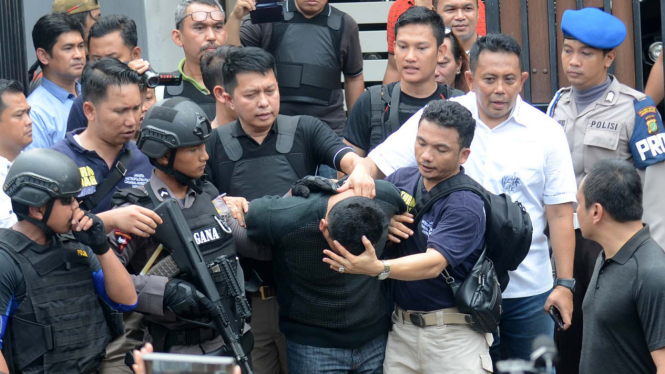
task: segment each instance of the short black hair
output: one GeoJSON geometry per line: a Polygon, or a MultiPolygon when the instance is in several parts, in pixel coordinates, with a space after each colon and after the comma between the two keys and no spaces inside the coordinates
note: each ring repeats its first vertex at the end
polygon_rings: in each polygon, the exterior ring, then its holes
{"type": "Polygon", "coordinates": [[[81,78],[81,89],[83,102],[88,101],[94,103],[106,98],[108,91],[108,87],[113,85],[118,86],[136,84],[142,91],[143,87],[143,80],[140,74],[115,58],[103,58],[97,61],[90,62],[86,65],[81,78]]]}
{"type": "Polygon", "coordinates": [[[487,34],[489,35],[479,37],[473,45],[470,51],[470,69],[473,73],[478,64],[480,54],[485,51],[496,53],[502,53],[515,54],[519,60],[520,71],[523,71],[523,67],[521,55],[522,50],[517,40],[511,36],[504,34],[487,34]]]}
{"type": "Polygon", "coordinates": [[[625,160],[609,159],[597,162],[584,179],[582,190],[585,200],[585,207],[587,211],[593,204],[598,203],[616,222],[628,222],[641,220],[643,212],[643,207],[642,203],[643,193],[641,180],[634,166],[625,160]]]}
{"type": "Polygon", "coordinates": [[[445,35],[445,26],[442,17],[437,14],[434,10],[419,6],[412,6],[399,16],[399,17],[395,23],[395,37],[397,37],[400,28],[409,25],[426,25],[430,26],[437,42],[437,46],[439,46],[443,43],[445,35]]]}
{"type": "Polygon", "coordinates": [[[138,38],[137,27],[135,21],[124,15],[114,14],[100,17],[90,30],[88,40],[88,44],[90,43],[90,39],[103,37],[118,30],[123,40],[124,45],[133,50],[138,44],[138,38]]]}
{"type": "MultiPolygon", "coordinates": [[[[53,48],[61,34],[74,31],[80,33],[81,37],[85,39],[83,25],[77,20],[64,13],[58,12],[60,13],[50,13],[39,18],[32,30],[32,37],[35,50],[42,48],[50,55],[52,55],[53,48]]],[[[39,65],[43,68],[43,64],[39,61],[39,65]]]]}
{"type": "Polygon", "coordinates": [[[337,240],[344,248],[354,255],[358,255],[366,250],[362,242],[362,236],[366,236],[374,246],[380,241],[384,235],[387,235],[387,226],[388,220],[380,205],[375,201],[365,197],[353,196],[339,202],[333,206],[328,215],[328,228],[330,236],[333,240],[337,240]]]}
{"type": "Polygon", "coordinates": [[[232,50],[227,55],[222,71],[223,85],[226,92],[233,96],[233,92],[237,84],[237,75],[243,73],[249,73],[253,72],[267,75],[271,70],[276,76],[276,70],[275,59],[271,54],[260,48],[256,47],[245,47],[232,50]]]}
{"type": "Polygon", "coordinates": [[[239,47],[225,45],[217,48],[212,52],[201,55],[200,67],[202,74],[202,78],[205,86],[211,94],[215,86],[223,86],[223,67],[228,55],[230,51],[237,49],[239,47]]]}
{"type": "Polygon", "coordinates": [[[24,91],[23,85],[20,82],[13,80],[0,79],[0,116],[6,107],[4,101],[3,103],[2,96],[6,93],[23,93],[24,91]]]}
{"type": "Polygon", "coordinates": [[[460,104],[456,102],[445,100],[432,100],[424,110],[420,122],[426,120],[439,126],[449,128],[453,128],[457,131],[459,140],[460,151],[464,148],[469,148],[473,139],[476,125],[476,122],[469,110],[460,104]]]}

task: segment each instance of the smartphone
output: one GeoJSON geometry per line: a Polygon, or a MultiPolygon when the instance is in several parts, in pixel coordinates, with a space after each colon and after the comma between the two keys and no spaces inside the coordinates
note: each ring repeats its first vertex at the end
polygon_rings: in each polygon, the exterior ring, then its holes
{"type": "Polygon", "coordinates": [[[558,330],[561,331],[564,329],[564,323],[560,312],[555,306],[551,306],[549,312],[550,317],[551,317],[555,324],[558,330]]]}
{"type": "Polygon", "coordinates": [[[252,24],[271,23],[284,21],[283,6],[281,2],[277,2],[274,0],[256,0],[256,9],[250,12],[250,19],[252,24]]]}
{"type": "Polygon", "coordinates": [[[158,353],[147,353],[142,356],[146,366],[146,374],[168,374],[191,373],[231,374],[233,373],[235,362],[233,358],[227,357],[196,355],[158,353]]]}

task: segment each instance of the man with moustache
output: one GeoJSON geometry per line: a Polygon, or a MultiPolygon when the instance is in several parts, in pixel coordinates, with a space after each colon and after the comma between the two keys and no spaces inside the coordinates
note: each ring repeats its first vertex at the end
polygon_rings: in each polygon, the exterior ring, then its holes
{"type": "Polygon", "coordinates": [[[205,86],[200,66],[200,60],[204,53],[212,52],[224,42],[226,36],[225,29],[225,14],[220,4],[215,0],[183,0],[178,6],[175,13],[175,28],[170,36],[176,45],[183,48],[185,57],[179,64],[176,74],[182,74],[182,84],[178,86],[167,86],[164,91],[164,99],[181,96],[189,99],[199,105],[205,112],[208,119],[215,118],[216,101],[214,97],[205,86]]]}
{"type": "Polygon", "coordinates": [[[445,27],[438,13],[424,7],[412,7],[402,14],[396,23],[395,57],[401,81],[388,84],[369,87],[359,98],[349,115],[344,131],[344,143],[353,146],[359,156],[364,156],[386,139],[417,111],[433,100],[448,99],[453,96],[462,96],[463,92],[435,82],[435,73],[438,60],[442,60],[447,51],[444,43],[445,27]]]}
{"type": "MultiPolygon", "coordinates": [[[[30,111],[30,107],[23,92],[23,86],[17,81],[0,79],[0,132],[3,136],[0,136],[0,186],[4,185],[5,180],[10,167],[15,158],[20,154],[22,150],[30,144],[32,140],[32,121],[29,115],[30,111]]],[[[17,218],[13,211],[10,197],[2,191],[0,193],[0,228],[8,228],[17,222],[17,218]]]]}
{"type": "MultiPolygon", "coordinates": [[[[522,101],[519,93],[528,76],[522,69],[520,60],[521,48],[514,38],[501,34],[489,34],[478,39],[470,53],[471,70],[465,74],[472,91],[466,95],[452,99],[469,109],[477,123],[470,156],[465,165],[465,172],[492,193],[505,193],[523,204],[529,214],[534,226],[532,244],[528,255],[516,271],[509,273],[510,281],[503,295],[503,314],[491,353],[493,362],[511,358],[529,359],[533,338],[542,334],[553,336],[554,324],[546,312],[554,305],[561,312],[566,329],[570,326],[573,304],[573,278],[574,232],[572,223],[576,189],[572,162],[564,134],[559,125],[537,109],[522,101]],[[548,239],[543,232],[549,226],[552,251],[556,262],[557,280],[553,283],[548,239]]],[[[412,144],[415,144],[421,111],[416,114],[364,159],[364,168],[371,168],[371,175],[377,178],[391,174],[398,168],[417,165],[412,144]]],[[[412,217],[406,215],[395,223],[400,237],[406,239],[413,233],[400,222],[412,222],[412,217]]]]}
{"type": "MultiPolygon", "coordinates": [[[[561,59],[565,74],[571,85],[558,91],[548,109],[548,114],[560,123],[566,133],[578,185],[597,162],[607,159],[620,159],[632,162],[637,169],[644,183],[644,222],[649,224],[653,237],[661,246],[665,245],[665,204],[660,197],[665,178],[665,155],[662,151],[665,147],[662,141],[663,125],[655,104],[651,98],[619,82],[608,70],[616,57],[616,48],[624,41],[627,31],[621,20],[596,8],[586,8],[581,10],[567,10],[563,15],[561,26],[564,38],[561,59]]],[[[582,346],[583,324],[582,306],[598,255],[603,250],[599,244],[583,237],[578,222],[575,217],[576,241],[574,275],[577,282],[574,300],[573,327],[566,331],[557,332],[557,342],[562,359],[558,369],[564,373],[578,373],[582,346]]]]}
{"type": "Polygon", "coordinates": [[[39,18],[32,31],[32,37],[39,64],[44,74],[41,85],[32,92],[27,99],[31,108],[30,115],[33,122],[33,141],[28,148],[47,148],[64,138],[66,132],[68,115],[74,101],[80,92],[80,85],[77,81],[81,76],[86,60],[84,44],[84,30],[79,21],[62,13],[52,13],[39,18]]]}
{"type": "Polygon", "coordinates": [[[433,0],[433,4],[437,13],[441,15],[446,26],[451,28],[454,34],[461,43],[464,50],[469,53],[474,43],[479,37],[477,29],[479,18],[479,4],[480,0],[433,0]]]}

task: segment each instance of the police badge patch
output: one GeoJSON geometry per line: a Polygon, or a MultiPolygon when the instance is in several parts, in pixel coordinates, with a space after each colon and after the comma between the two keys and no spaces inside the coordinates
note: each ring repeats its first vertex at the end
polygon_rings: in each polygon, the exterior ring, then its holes
{"type": "Polygon", "coordinates": [[[655,134],[659,132],[658,122],[656,117],[657,113],[657,110],[655,106],[647,106],[647,107],[640,109],[637,113],[643,120],[647,127],[647,132],[651,135],[655,134]]]}

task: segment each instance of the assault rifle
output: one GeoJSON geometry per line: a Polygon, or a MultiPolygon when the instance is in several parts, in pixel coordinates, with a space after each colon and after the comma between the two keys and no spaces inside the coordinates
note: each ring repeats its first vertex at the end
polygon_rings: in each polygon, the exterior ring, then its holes
{"type": "Polygon", "coordinates": [[[157,264],[146,274],[171,277],[181,272],[189,275],[197,289],[205,295],[212,303],[211,313],[212,321],[208,323],[177,317],[181,320],[217,330],[222,337],[227,347],[231,349],[237,362],[242,367],[244,374],[254,374],[249,364],[248,358],[239,342],[239,338],[243,333],[244,320],[250,316],[251,312],[247,301],[239,285],[231,264],[235,265],[235,257],[222,256],[207,264],[204,259],[199,248],[176,200],[167,197],[154,211],[162,218],[163,223],[156,228],[155,238],[159,238],[171,255],[157,264]],[[236,314],[232,310],[228,304],[220,295],[214,280],[224,282],[236,305],[236,314]]]}

